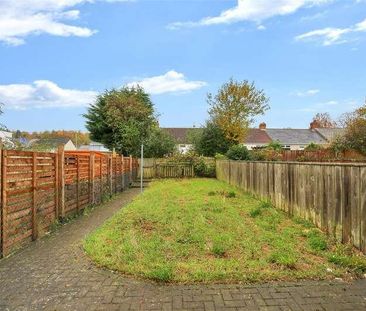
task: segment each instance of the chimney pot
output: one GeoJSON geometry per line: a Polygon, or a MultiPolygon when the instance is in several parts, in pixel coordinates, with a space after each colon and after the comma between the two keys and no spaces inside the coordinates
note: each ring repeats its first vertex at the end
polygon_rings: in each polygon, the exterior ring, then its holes
{"type": "Polygon", "coordinates": [[[267,123],[263,122],[259,124],[259,129],[264,130],[266,129],[266,124],[267,123]]]}
{"type": "Polygon", "coordinates": [[[310,125],[310,129],[313,129],[320,128],[320,125],[318,121],[315,120],[311,122],[310,125]]]}

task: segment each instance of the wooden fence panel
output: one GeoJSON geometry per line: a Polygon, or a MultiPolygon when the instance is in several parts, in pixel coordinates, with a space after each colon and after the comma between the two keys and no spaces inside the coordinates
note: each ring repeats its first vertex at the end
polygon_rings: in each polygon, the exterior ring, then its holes
{"type": "Polygon", "coordinates": [[[129,158],[125,162],[123,157],[99,153],[77,151],[73,152],[60,150],[56,153],[50,153],[9,150],[1,150],[0,157],[1,168],[0,173],[1,180],[0,235],[0,257],[5,256],[29,242],[45,234],[56,220],[67,216],[72,213],[81,211],[90,204],[100,203],[105,195],[110,195],[126,188],[137,174],[138,164],[136,159],[129,158]],[[128,183],[123,182],[123,175],[128,175],[128,183]]]}
{"type": "Polygon", "coordinates": [[[357,248],[366,253],[366,164],[349,164],[282,162],[254,162],[228,161],[222,160],[216,162],[217,178],[239,187],[256,195],[262,199],[269,199],[275,206],[291,215],[309,220],[324,231],[345,243],[350,242],[357,248]]]}

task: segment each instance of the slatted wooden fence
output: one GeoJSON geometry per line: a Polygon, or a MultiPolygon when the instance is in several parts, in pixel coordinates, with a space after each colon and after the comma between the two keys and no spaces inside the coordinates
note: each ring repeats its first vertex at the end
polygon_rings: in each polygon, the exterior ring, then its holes
{"type": "MultiPolygon", "coordinates": [[[[194,170],[192,162],[185,161],[179,162],[171,161],[168,159],[163,158],[159,159],[152,158],[144,159],[143,168],[143,179],[164,178],[187,178],[194,177],[194,170]]],[[[140,169],[138,172],[138,177],[140,177],[140,169]]]]}
{"type": "Polygon", "coordinates": [[[268,199],[277,207],[290,214],[313,222],[316,226],[345,243],[350,242],[357,248],[366,253],[366,164],[348,164],[281,162],[252,162],[230,161],[217,161],[216,167],[217,178],[254,194],[263,199],[268,199]]]}
{"type": "Polygon", "coordinates": [[[57,153],[44,153],[8,150],[2,150],[0,158],[1,164],[1,173],[0,242],[0,256],[6,256],[14,250],[44,234],[57,219],[61,219],[73,213],[79,212],[89,205],[101,203],[104,197],[119,192],[128,187],[130,183],[137,175],[138,160],[132,158],[94,152],[65,152],[61,150],[57,153]]]}

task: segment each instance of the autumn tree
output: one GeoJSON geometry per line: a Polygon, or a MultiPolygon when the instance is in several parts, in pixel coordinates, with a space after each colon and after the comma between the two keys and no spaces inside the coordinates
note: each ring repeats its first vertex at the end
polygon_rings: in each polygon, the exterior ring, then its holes
{"type": "Polygon", "coordinates": [[[251,83],[246,80],[241,82],[230,79],[229,81],[221,86],[216,95],[208,94],[207,101],[210,107],[209,110],[209,114],[212,122],[218,125],[218,127],[222,129],[226,138],[230,141],[234,141],[237,143],[242,143],[245,139],[248,128],[256,116],[262,114],[269,109],[268,103],[269,99],[265,94],[263,90],[260,90],[255,87],[254,82],[251,83]]]}
{"type": "Polygon", "coordinates": [[[149,96],[140,86],[135,87],[123,87],[119,89],[108,90],[98,96],[96,102],[90,106],[87,112],[84,116],[86,119],[86,127],[90,133],[91,139],[103,144],[110,149],[114,148],[120,153],[126,155],[130,155],[138,156],[140,152],[140,145],[147,139],[152,127],[157,125],[157,122],[153,104],[149,96]]]}
{"type": "Polygon", "coordinates": [[[346,144],[347,144],[349,148],[354,149],[366,155],[366,102],[363,106],[355,110],[353,113],[349,114],[345,121],[346,128],[346,132],[344,136],[344,140],[346,144]]]}
{"type": "Polygon", "coordinates": [[[329,113],[317,113],[313,118],[312,122],[316,125],[317,128],[333,128],[337,126],[337,124],[331,117],[329,113]]]}

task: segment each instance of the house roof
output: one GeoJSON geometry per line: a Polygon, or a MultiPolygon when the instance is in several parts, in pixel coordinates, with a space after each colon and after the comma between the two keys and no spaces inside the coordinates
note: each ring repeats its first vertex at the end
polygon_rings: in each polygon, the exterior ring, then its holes
{"type": "Polygon", "coordinates": [[[326,139],[321,136],[317,131],[309,129],[266,129],[267,134],[273,141],[277,141],[284,145],[307,145],[311,143],[321,144],[325,144],[327,143],[326,139]]]}
{"type": "Polygon", "coordinates": [[[272,141],[271,139],[265,130],[257,129],[249,129],[247,136],[245,140],[245,143],[250,144],[267,144],[271,142],[272,141]]]}
{"type": "Polygon", "coordinates": [[[57,137],[53,138],[39,139],[34,139],[29,142],[29,145],[34,147],[35,146],[42,146],[52,148],[58,147],[67,144],[70,140],[70,139],[66,137],[57,137]]]}
{"type": "Polygon", "coordinates": [[[199,128],[161,128],[169,134],[179,143],[189,143],[187,135],[190,131],[195,130],[202,130],[199,128]]]}
{"type": "Polygon", "coordinates": [[[345,129],[341,128],[316,128],[316,131],[325,139],[329,142],[330,142],[336,138],[336,137],[341,136],[345,133],[345,129]]]}

